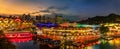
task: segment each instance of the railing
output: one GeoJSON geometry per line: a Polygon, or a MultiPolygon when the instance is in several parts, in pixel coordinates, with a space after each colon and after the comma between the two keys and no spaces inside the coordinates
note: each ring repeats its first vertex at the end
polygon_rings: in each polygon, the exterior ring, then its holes
{"type": "Polygon", "coordinates": [[[34,35],[32,33],[28,32],[17,32],[15,33],[5,33],[5,37],[8,38],[23,38],[32,37],[34,35]]]}

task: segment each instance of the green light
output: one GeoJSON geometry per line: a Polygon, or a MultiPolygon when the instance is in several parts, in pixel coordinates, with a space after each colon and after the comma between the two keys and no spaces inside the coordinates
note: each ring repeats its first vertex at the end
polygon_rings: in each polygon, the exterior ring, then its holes
{"type": "Polygon", "coordinates": [[[84,27],[84,25],[82,24],[77,24],[76,27],[84,27]]]}

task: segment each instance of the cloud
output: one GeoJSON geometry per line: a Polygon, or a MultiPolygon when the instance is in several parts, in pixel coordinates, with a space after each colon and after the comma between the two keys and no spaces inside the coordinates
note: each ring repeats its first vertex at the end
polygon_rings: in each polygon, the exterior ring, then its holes
{"type": "Polygon", "coordinates": [[[40,12],[43,12],[54,13],[61,11],[66,11],[64,10],[70,9],[66,6],[60,7],[55,6],[52,6],[48,7],[48,8],[44,10],[40,10],[40,12]]]}
{"type": "Polygon", "coordinates": [[[0,0],[1,4],[0,2],[0,13],[17,13],[15,14],[20,13],[20,14],[25,13],[40,14],[44,15],[43,14],[43,13],[46,14],[54,14],[52,15],[56,14],[60,14],[70,16],[74,16],[74,17],[76,16],[81,18],[81,19],[85,17],[90,17],[98,15],[105,15],[111,13],[116,13],[120,14],[119,11],[120,11],[120,7],[119,4],[120,6],[120,1],[118,0],[2,0],[2,1],[0,0]],[[8,3],[10,4],[7,4],[8,3]]]}

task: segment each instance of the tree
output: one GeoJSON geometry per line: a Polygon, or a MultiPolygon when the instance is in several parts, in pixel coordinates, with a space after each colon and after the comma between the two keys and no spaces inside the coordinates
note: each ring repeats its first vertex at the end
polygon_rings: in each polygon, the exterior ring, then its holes
{"type": "Polygon", "coordinates": [[[0,35],[4,34],[3,33],[2,29],[1,31],[0,29],[0,35]]]}
{"type": "Polygon", "coordinates": [[[36,27],[32,27],[32,32],[33,34],[37,34],[36,29],[36,27]]]}
{"type": "Polygon", "coordinates": [[[4,34],[3,30],[0,30],[0,38],[4,37],[4,34]]]}
{"type": "Polygon", "coordinates": [[[101,35],[102,34],[104,34],[108,32],[109,30],[109,28],[104,26],[103,24],[100,28],[101,35]]]}

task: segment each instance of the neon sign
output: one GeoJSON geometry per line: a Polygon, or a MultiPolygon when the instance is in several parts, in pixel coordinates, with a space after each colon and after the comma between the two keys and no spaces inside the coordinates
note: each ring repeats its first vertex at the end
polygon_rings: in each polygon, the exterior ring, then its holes
{"type": "Polygon", "coordinates": [[[39,27],[44,27],[42,26],[51,27],[55,27],[59,25],[52,23],[37,23],[36,25],[39,27]]]}

